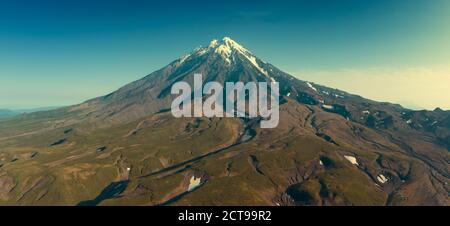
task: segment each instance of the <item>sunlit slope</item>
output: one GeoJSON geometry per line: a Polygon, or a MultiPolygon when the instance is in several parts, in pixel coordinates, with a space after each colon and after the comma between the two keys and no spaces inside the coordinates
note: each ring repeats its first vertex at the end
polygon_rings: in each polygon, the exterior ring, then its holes
{"type": "Polygon", "coordinates": [[[396,104],[377,102],[339,90],[299,80],[254,56],[251,52],[229,38],[214,40],[206,47],[199,48],[141,79],[130,83],[110,94],[92,99],[80,104],[50,111],[25,114],[0,121],[0,204],[19,205],[449,205],[450,181],[450,112],[437,109],[433,111],[413,111],[396,104]],[[169,93],[174,82],[183,81],[192,84],[194,73],[203,73],[204,81],[233,82],[280,82],[280,123],[275,129],[260,129],[260,118],[247,119],[235,118],[174,118],[168,110],[175,95],[169,93]]]}

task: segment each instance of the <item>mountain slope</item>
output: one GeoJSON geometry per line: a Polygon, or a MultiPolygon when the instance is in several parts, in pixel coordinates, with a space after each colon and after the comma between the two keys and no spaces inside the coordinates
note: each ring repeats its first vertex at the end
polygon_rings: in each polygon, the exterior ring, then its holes
{"type": "Polygon", "coordinates": [[[87,101],[81,104],[51,111],[22,115],[0,123],[0,203],[12,204],[129,205],[384,205],[449,205],[449,176],[450,112],[439,110],[431,111],[412,111],[395,104],[374,102],[352,94],[296,79],[257,57],[230,38],[214,40],[206,47],[197,49],[161,69],[110,94],[87,101]],[[259,119],[215,118],[188,118],[176,119],[167,111],[174,97],[170,93],[170,86],[177,81],[185,81],[192,85],[194,73],[202,73],[205,81],[244,81],[276,81],[280,83],[280,125],[274,129],[259,129],[259,119]],[[192,183],[200,177],[199,186],[192,183]]]}
{"type": "Polygon", "coordinates": [[[8,109],[0,109],[0,119],[4,118],[8,118],[16,115],[20,113],[18,113],[8,109]]]}

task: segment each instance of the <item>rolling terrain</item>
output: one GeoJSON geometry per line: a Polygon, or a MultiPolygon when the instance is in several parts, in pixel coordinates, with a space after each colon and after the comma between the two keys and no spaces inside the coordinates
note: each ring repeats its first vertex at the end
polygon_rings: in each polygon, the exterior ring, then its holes
{"type": "Polygon", "coordinates": [[[450,205],[449,191],[450,131],[450,112],[439,109],[432,111],[413,111],[396,104],[377,102],[339,90],[300,80],[259,59],[245,48],[229,38],[214,40],[206,47],[199,48],[141,79],[128,84],[114,92],[77,105],[46,111],[24,114],[9,119],[0,119],[0,205],[450,205]],[[213,81],[225,82],[274,81],[280,82],[280,123],[276,129],[261,129],[259,125],[260,118],[174,118],[170,112],[170,104],[175,96],[170,94],[170,88],[176,81],[185,81],[192,85],[194,73],[203,73],[204,82],[213,81]]]}

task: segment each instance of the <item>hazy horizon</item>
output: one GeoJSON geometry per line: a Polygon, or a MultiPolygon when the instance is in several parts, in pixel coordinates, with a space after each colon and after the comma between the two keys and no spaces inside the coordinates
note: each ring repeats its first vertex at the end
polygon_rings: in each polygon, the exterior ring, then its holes
{"type": "MultiPolygon", "coordinates": [[[[432,110],[439,108],[446,110],[450,110],[450,103],[442,106],[426,105],[420,105],[420,103],[426,103],[425,101],[412,98],[410,99],[401,99],[406,95],[393,95],[399,93],[404,94],[409,92],[404,87],[398,90],[392,90],[396,88],[391,86],[391,90],[380,92],[376,90],[363,90],[366,88],[360,84],[368,81],[364,79],[358,79],[362,73],[372,77],[369,78],[371,84],[380,83],[376,85],[381,86],[383,82],[389,81],[398,84],[402,82],[411,87],[411,84],[415,88],[428,85],[424,81],[416,82],[420,77],[427,73],[426,69],[415,68],[405,69],[402,71],[395,71],[392,69],[372,68],[367,70],[357,69],[344,69],[333,71],[311,71],[303,70],[295,72],[286,72],[299,79],[338,89],[370,99],[381,102],[388,102],[401,105],[406,108],[413,110],[432,110]],[[403,73],[402,76],[399,76],[394,79],[390,78],[393,73],[403,73]],[[413,74],[405,74],[409,71],[419,71],[419,73],[413,74]],[[330,79],[330,74],[338,76],[330,79]],[[378,75],[380,77],[373,77],[378,75]],[[347,77],[344,79],[341,77],[347,77]]],[[[0,106],[0,110],[5,109],[17,111],[24,111],[46,109],[51,109],[79,104],[90,99],[108,94],[116,90],[126,84],[122,84],[102,94],[78,101],[75,101],[71,103],[66,101],[66,104],[54,105],[37,105],[16,107],[12,106],[0,106]]],[[[450,81],[440,83],[438,89],[434,91],[441,95],[440,102],[446,102],[446,98],[450,96],[447,85],[450,81]]],[[[415,95],[428,99],[430,95],[424,96],[420,92],[415,95]]],[[[447,75],[442,73],[436,73],[437,78],[447,75]]],[[[450,73],[450,70],[445,71],[450,73]]],[[[431,95],[437,95],[433,93],[431,95]]]]}

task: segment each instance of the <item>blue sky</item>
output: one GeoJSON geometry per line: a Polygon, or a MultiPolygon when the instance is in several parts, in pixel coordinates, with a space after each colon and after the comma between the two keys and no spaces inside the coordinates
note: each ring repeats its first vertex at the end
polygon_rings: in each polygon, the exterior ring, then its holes
{"type": "Polygon", "coordinates": [[[450,108],[444,101],[450,99],[450,92],[442,84],[449,81],[450,51],[450,0],[375,0],[353,1],[346,0],[326,1],[256,1],[172,1],[168,3],[144,1],[69,1],[48,1],[0,0],[0,108],[24,108],[75,104],[94,97],[106,94],[163,66],[200,45],[207,45],[211,39],[229,36],[263,59],[301,78],[350,91],[378,100],[398,102],[413,107],[433,108],[439,106],[450,108]],[[382,84],[403,85],[401,92],[392,87],[390,92],[379,95],[374,80],[382,84]],[[416,96],[419,88],[429,88],[435,92],[430,97],[416,96]],[[415,87],[425,81],[426,87],[415,87]],[[408,76],[412,74],[418,78],[411,80],[408,76]],[[413,80],[414,84],[404,84],[413,80]]]}

